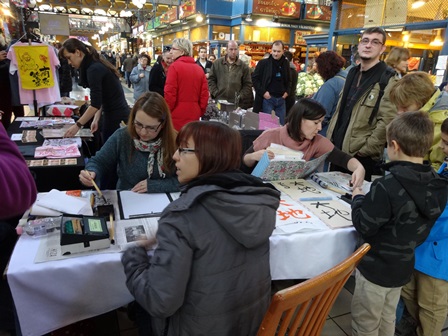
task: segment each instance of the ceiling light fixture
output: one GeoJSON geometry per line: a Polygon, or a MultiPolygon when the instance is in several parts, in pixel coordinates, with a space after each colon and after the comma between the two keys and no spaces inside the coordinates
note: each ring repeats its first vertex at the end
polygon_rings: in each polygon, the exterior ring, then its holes
{"type": "Polygon", "coordinates": [[[204,19],[203,15],[199,12],[198,13],[196,16],[196,22],[200,23],[204,21],[204,19]]]}
{"type": "Polygon", "coordinates": [[[248,22],[252,22],[253,20],[251,16],[251,14],[250,14],[246,16],[245,21],[248,22]]]}
{"type": "Polygon", "coordinates": [[[441,29],[437,30],[437,33],[433,40],[433,41],[430,42],[430,46],[438,47],[443,46],[443,40],[441,36],[441,29]]]}
{"type": "Polygon", "coordinates": [[[415,0],[412,4],[412,6],[411,4],[412,9],[416,9],[421,7],[427,3],[427,0],[415,0]]]}

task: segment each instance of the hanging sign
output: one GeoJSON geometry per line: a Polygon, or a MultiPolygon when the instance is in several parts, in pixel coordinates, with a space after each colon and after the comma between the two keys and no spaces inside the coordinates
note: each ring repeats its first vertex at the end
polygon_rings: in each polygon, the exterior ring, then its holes
{"type": "Polygon", "coordinates": [[[283,16],[283,17],[298,18],[300,14],[301,3],[296,1],[274,0],[253,0],[253,14],[265,14],[283,16]]]}
{"type": "Polygon", "coordinates": [[[180,6],[179,9],[179,18],[185,18],[192,15],[196,13],[196,0],[185,0],[183,1],[182,1],[180,6]]]}
{"type": "Polygon", "coordinates": [[[50,88],[54,86],[54,80],[50,65],[50,60],[47,46],[15,46],[14,49],[18,65],[18,69],[23,89],[37,89],[50,88]]]}
{"type": "Polygon", "coordinates": [[[305,12],[304,15],[303,19],[326,21],[331,21],[331,7],[329,6],[320,5],[316,4],[306,4],[305,12]]]}

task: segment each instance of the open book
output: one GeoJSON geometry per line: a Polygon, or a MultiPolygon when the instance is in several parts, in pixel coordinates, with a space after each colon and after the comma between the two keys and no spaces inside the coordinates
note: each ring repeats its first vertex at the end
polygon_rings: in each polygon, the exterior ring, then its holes
{"type": "Polygon", "coordinates": [[[154,249],[156,245],[155,239],[158,227],[158,218],[152,217],[146,217],[148,218],[143,218],[127,220],[121,220],[116,222],[115,232],[115,236],[117,244],[121,250],[125,250],[129,248],[137,245],[139,241],[143,240],[147,240],[154,241],[154,249]]]}
{"type": "Polygon", "coordinates": [[[272,181],[294,179],[305,178],[312,173],[317,170],[319,166],[323,163],[329,154],[329,152],[313,160],[309,161],[303,160],[303,153],[299,151],[295,151],[283,146],[273,144],[266,149],[274,152],[275,156],[272,160],[269,160],[267,152],[264,153],[264,154],[254,169],[252,175],[259,177],[264,180],[272,181]]]}

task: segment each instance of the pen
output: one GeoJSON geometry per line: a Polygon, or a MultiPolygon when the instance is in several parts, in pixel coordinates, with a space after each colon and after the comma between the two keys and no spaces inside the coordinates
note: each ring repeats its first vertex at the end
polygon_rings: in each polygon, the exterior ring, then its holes
{"type": "Polygon", "coordinates": [[[300,201],[328,201],[334,199],[330,196],[323,196],[321,197],[304,197],[297,199],[300,201]]]}

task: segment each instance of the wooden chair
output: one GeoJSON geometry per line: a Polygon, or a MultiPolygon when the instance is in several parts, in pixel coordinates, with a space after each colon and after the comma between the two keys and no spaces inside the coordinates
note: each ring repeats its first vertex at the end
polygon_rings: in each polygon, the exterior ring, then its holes
{"type": "Polygon", "coordinates": [[[258,336],[280,336],[284,335],[293,336],[316,336],[320,335],[327,318],[329,312],[342,288],[360,261],[370,248],[370,245],[366,243],[357,249],[353,254],[343,261],[329,270],[313,278],[293,286],[277,292],[274,296],[267,312],[258,331],[258,336]]]}

